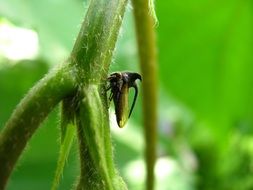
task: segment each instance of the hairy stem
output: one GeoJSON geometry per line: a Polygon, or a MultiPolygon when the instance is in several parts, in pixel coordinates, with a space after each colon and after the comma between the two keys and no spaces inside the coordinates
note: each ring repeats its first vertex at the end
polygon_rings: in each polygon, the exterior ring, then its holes
{"type": "Polygon", "coordinates": [[[108,110],[105,86],[109,68],[124,13],[127,0],[103,0],[97,1],[91,0],[87,13],[71,55],[72,62],[78,69],[79,82],[80,80],[79,91],[77,121],[77,127],[80,151],[81,173],[77,187],[77,189],[90,189],[121,190],[126,189],[125,184],[117,174],[113,161],[112,148],[110,137],[108,110]]]}
{"type": "MultiPolygon", "coordinates": [[[[2,172],[0,172],[0,189],[4,189],[8,178],[15,164],[26,144],[39,125],[43,120],[59,101],[63,100],[64,105],[70,105],[70,113],[66,108],[64,111],[66,117],[62,121],[62,144],[69,133],[65,125],[74,118],[77,126],[77,135],[79,140],[81,169],[81,174],[77,189],[91,189],[120,190],[127,189],[123,181],[116,171],[113,161],[111,140],[110,135],[107,99],[105,88],[106,81],[109,68],[127,2],[127,0],[90,0],[90,5],[70,57],[70,63],[65,65],[59,69],[52,72],[39,82],[26,96],[20,103],[3,130],[0,135],[0,167],[2,172]],[[74,104],[71,103],[73,99],[74,104]]],[[[58,185],[58,176],[62,171],[64,164],[65,157],[69,148],[66,146],[59,163],[59,167],[54,188],[58,185]]]]}
{"type": "Polygon", "coordinates": [[[81,67],[79,77],[80,75],[81,80],[85,80],[84,83],[98,83],[105,80],[107,78],[108,72],[119,31],[120,26],[121,28],[122,19],[124,15],[127,0],[101,0],[97,1],[91,0],[88,10],[77,39],[71,55],[72,61],[77,67],[81,67]]]}
{"type": "Polygon", "coordinates": [[[16,108],[7,122],[4,128],[0,134],[0,166],[1,170],[0,175],[0,189],[4,189],[6,185],[9,176],[26,145],[29,140],[41,123],[60,100],[72,93],[75,89],[75,84],[74,73],[70,72],[71,70],[68,65],[65,65],[60,68],[56,69],[51,72],[34,86],[16,108]]]}
{"type": "Polygon", "coordinates": [[[62,139],[60,147],[59,158],[58,157],[57,167],[55,172],[55,176],[52,185],[51,190],[57,190],[59,187],[60,180],[62,176],[65,163],[68,157],[75,135],[76,130],[76,126],[72,123],[68,123],[66,127],[65,135],[61,137],[63,138],[62,139]]]}
{"type": "Polygon", "coordinates": [[[146,151],[147,173],[147,177],[146,190],[154,190],[154,168],[156,156],[156,150],[157,128],[157,65],[156,46],[155,33],[154,29],[155,21],[150,12],[149,4],[148,0],[132,0],[134,9],[135,23],[138,44],[139,56],[141,65],[141,69],[143,80],[142,86],[143,94],[143,105],[144,121],[145,131],[146,151]]]}
{"type": "Polygon", "coordinates": [[[84,189],[94,188],[96,183],[97,188],[94,189],[106,189],[111,190],[113,189],[112,180],[115,176],[115,172],[114,167],[109,166],[106,161],[106,157],[108,156],[112,158],[112,152],[110,149],[107,153],[105,147],[112,145],[110,144],[105,144],[104,141],[105,138],[110,138],[110,134],[108,122],[107,118],[103,116],[106,110],[103,106],[100,96],[98,92],[98,85],[90,85],[85,88],[83,93],[85,98],[81,101],[80,112],[80,121],[81,121],[78,125],[80,143],[85,142],[83,145],[81,144],[79,145],[84,146],[81,153],[81,176],[79,187],[85,187],[84,189]],[[82,159],[84,155],[87,159],[82,159]]]}

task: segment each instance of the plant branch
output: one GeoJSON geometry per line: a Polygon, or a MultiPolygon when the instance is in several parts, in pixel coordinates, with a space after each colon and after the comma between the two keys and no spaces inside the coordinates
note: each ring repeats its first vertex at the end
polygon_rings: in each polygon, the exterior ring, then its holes
{"type": "Polygon", "coordinates": [[[60,147],[59,157],[58,159],[57,166],[54,179],[52,185],[51,190],[57,190],[59,187],[60,180],[62,176],[63,171],[65,163],[68,157],[72,144],[72,143],[74,139],[76,130],[76,126],[72,123],[68,123],[66,127],[65,135],[63,136],[62,137],[62,141],[60,147]]]}
{"type": "Polygon", "coordinates": [[[155,22],[154,15],[151,15],[149,4],[150,4],[148,0],[132,0],[134,11],[135,23],[139,54],[141,69],[143,80],[142,84],[143,96],[143,107],[145,132],[146,150],[147,173],[147,177],[146,190],[154,190],[154,168],[156,156],[156,150],[157,128],[157,66],[156,45],[155,32],[154,28],[155,22]]]}
{"type": "Polygon", "coordinates": [[[34,86],[16,108],[7,122],[4,128],[0,134],[0,166],[1,170],[0,175],[0,189],[4,189],[7,182],[9,176],[26,145],[29,140],[41,123],[55,106],[60,101],[65,97],[69,95],[74,92],[75,88],[75,74],[71,72],[69,65],[64,65],[59,68],[54,70],[47,75],[34,86]]]}
{"type": "MultiPolygon", "coordinates": [[[[39,82],[26,96],[21,102],[10,118],[0,136],[0,168],[5,172],[0,172],[0,189],[4,189],[8,178],[15,164],[26,144],[39,125],[59,101],[63,100],[64,105],[71,105],[71,109],[69,117],[62,118],[62,142],[64,144],[68,129],[66,124],[74,118],[77,126],[77,135],[79,140],[81,169],[81,174],[77,189],[93,189],[120,190],[127,189],[125,184],[121,178],[117,173],[113,162],[112,149],[110,134],[107,99],[105,87],[109,68],[127,2],[127,0],[91,0],[90,5],[80,31],[69,60],[70,62],[59,69],[52,72],[39,82]],[[72,106],[66,97],[70,97],[70,101],[74,101],[72,106]]],[[[57,187],[58,181],[58,176],[63,169],[65,157],[68,152],[63,152],[55,183],[53,187],[57,187]]],[[[68,114],[68,109],[64,111],[68,114]]]]}

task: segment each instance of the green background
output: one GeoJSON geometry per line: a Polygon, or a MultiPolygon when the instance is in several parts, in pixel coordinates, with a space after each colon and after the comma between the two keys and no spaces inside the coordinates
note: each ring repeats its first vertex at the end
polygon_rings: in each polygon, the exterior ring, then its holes
{"type": "MultiPolygon", "coordinates": [[[[158,190],[190,190],[194,189],[209,190],[248,190],[253,189],[253,61],[253,2],[249,0],[207,0],[183,1],[171,0],[167,1],[157,0],[156,7],[158,22],[156,27],[157,35],[159,67],[159,90],[158,159],[156,171],[158,190]]],[[[33,30],[39,35],[39,54],[37,58],[30,60],[11,61],[0,55],[0,128],[4,125],[15,106],[33,85],[53,66],[64,62],[70,53],[88,5],[88,1],[74,0],[46,0],[42,1],[30,0],[25,1],[15,0],[0,0],[0,23],[7,20],[14,25],[33,30]]],[[[58,107],[49,116],[33,137],[20,160],[10,180],[8,190],[50,189],[56,165],[59,150],[58,107]]],[[[142,97],[141,92],[135,109],[125,128],[119,129],[113,125],[112,132],[115,160],[120,172],[131,190],[144,189],[144,162],[143,158],[144,150],[142,113],[141,109],[142,97]]],[[[126,70],[135,71],[139,70],[132,12],[132,8],[129,3],[125,16],[110,71],[119,71],[126,70]]],[[[60,189],[70,189],[76,181],[79,172],[78,165],[78,151],[75,141],[60,184],[60,189]]],[[[111,122],[115,123],[113,109],[111,109],[111,122]]]]}

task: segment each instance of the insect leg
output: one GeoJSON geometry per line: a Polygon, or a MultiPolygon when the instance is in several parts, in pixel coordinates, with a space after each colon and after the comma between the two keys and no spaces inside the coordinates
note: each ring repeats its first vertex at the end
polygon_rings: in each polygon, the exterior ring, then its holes
{"type": "Polygon", "coordinates": [[[109,98],[110,103],[111,102],[114,96],[114,95],[111,91],[109,98]]]}

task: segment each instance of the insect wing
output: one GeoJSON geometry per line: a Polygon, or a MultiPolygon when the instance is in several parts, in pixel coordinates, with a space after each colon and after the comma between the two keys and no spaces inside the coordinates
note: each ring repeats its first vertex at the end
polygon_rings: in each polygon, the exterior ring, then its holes
{"type": "Polygon", "coordinates": [[[115,109],[116,119],[119,127],[122,128],[126,123],[128,119],[128,93],[129,89],[127,84],[124,84],[119,92],[115,96],[113,100],[114,100],[115,109]]]}

